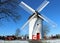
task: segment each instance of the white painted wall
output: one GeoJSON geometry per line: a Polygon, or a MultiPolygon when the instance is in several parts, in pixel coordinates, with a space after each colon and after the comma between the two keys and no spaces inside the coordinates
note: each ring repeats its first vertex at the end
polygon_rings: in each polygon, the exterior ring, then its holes
{"type": "Polygon", "coordinates": [[[33,36],[34,34],[37,35],[37,33],[40,33],[40,39],[42,39],[42,32],[41,34],[42,30],[42,19],[41,18],[37,18],[36,24],[35,25],[33,29],[34,29],[33,32],[33,36]],[[38,25],[37,26],[37,24],[38,24],[38,25]]]}
{"type": "Polygon", "coordinates": [[[32,39],[32,33],[34,25],[37,19],[38,18],[33,18],[29,23],[29,39],[32,39]]]}
{"type": "Polygon", "coordinates": [[[32,35],[35,35],[36,37],[37,33],[40,33],[40,39],[42,39],[42,33],[41,33],[41,29],[42,29],[42,19],[37,17],[36,15],[29,23],[29,39],[32,39],[32,35]],[[37,24],[39,24],[39,26],[37,26],[37,24]],[[35,25],[36,25],[36,26],[35,25]],[[35,26],[35,27],[34,27],[35,26]]]}

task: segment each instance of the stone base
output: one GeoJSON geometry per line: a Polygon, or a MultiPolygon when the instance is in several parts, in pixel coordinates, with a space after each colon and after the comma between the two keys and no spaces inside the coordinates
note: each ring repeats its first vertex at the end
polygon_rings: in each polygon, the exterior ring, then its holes
{"type": "Polygon", "coordinates": [[[43,43],[39,40],[30,40],[29,43],[43,43]]]}

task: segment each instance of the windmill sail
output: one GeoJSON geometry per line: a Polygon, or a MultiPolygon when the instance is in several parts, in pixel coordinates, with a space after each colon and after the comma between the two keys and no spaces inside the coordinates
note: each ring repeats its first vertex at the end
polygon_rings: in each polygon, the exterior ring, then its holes
{"type": "Polygon", "coordinates": [[[25,10],[31,14],[35,13],[35,10],[33,9],[22,1],[20,4],[21,7],[25,10]]]}
{"type": "Polygon", "coordinates": [[[53,26],[51,27],[56,27],[56,24],[51,20],[42,14],[42,15],[43,16],[39,15],[38,16],[51,25],[53,26]]]}
{"type": "Polygon", "coordinates": [[[37,15],[35,14],[24,24],[21,28],[21,29],[25,29],[24,28],[32,19],[33,18],[37,15]]]}
{"type": "Polygon", "coordinates": [[[50,2],[46,0],[38,7],[37,11],[39,12],[43,10],[49,3],[50,2]]]}

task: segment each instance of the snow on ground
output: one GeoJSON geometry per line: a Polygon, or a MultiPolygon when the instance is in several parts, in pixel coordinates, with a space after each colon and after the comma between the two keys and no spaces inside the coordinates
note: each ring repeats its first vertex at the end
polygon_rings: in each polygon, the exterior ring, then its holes
{"type": "MultiPolygon", "coordinates": [[[[29,41],[25,41],[17,40],[8,41],[0,40],[0,43],[29,43],[29,41]]],[[[42,40],[43,43],[60,43],[60,39],[55,39],[57,40],[42,40]]],[[[30,41],[30,43],[31,43],[31,42],[30,41]]]]}

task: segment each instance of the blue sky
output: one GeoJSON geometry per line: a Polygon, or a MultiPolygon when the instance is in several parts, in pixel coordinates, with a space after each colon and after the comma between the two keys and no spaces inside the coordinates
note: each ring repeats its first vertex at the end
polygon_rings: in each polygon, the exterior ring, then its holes
{"type": "MultiPolygon", "coordinates": [[[[40,12],[39,13],[43,14],[46,16],[57,24],[57,27],[56,28],[52,28],[51,25],[49,25],[50,26],[50,29],[49,30],[51,31],[49,33],[48,35],[55,35],[55,34],[60,34],[60,0],[49,0],[51,2],[40,12]]],[[[26,22],[31,14],[28,13],[28,12],[25,11],[24,9],[19,6],[18,7],[15,11],[17,11],[21,15],[21,19],[17,23],[15,23],[12,21],[9,22],[5,20],[5,21],[3,21],[3,25],[0,25],[0,35],[12,35],[15,34],[15,31],[18,28],[20,29],[22,25],[23,26],[24,23],[26,22]]],[[[20,2],[23,1],[31,7],[36,10],[39,6],[44,0],[20,0],[20,2]]],[[[28,31],[28,26],[25,27],[25,29],[24,29],[25,31],[23,31],[21,30],[21,34],[27,34],[28,31]],[[26,31],[26,32],[25,32],[26,31]]]]}

